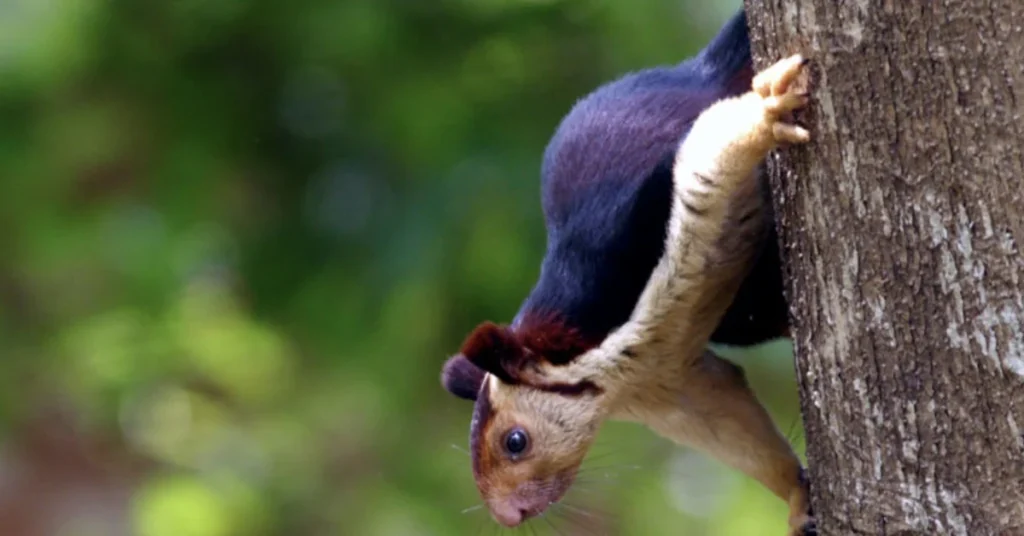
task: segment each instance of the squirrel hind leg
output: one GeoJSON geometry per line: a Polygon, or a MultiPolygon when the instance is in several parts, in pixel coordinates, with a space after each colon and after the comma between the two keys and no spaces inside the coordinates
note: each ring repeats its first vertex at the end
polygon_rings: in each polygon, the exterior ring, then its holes
{"type": "MultiPolygon", "coordinates": [[[[638,400],[639,406],[629,408],[629,415],[636,415],[658,434],[680,444],[690,446],[752,477],[790,506],[789,524],[792,530],[814,527],[809,500],[809,489],[802,465],[792,448],[748,385],[742,368],[706,350],[702,357],[685,372],[685,380],[666,384],[666,404],[657,403],[658,411],[651,411],[648,398],[638,400]]],[[[799,531],[789,533],[794,535],[805,534],[799,531]]]]}

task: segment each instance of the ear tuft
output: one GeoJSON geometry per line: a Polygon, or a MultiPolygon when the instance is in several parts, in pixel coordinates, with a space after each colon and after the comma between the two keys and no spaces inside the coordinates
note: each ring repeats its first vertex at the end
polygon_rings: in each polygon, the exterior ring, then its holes
{"type": "Polygon", "coordinates": [[[468,400],[476,400],[481,385],[484,379],[485,371],[473,364],[460,353],[448,359],[442,368],[441,377],[442,384],[447,391],[457,397],[468,400]]]}
{"type": "Polygon", "coordinates": [[[495,375],[503,382],[509,384],[519,383],[518,373],[526,356],[526,350],[509,328],[486,322],[477,327],[467,338],[462,347],[462,353],[469,361],[485,371],[495,375]]]}

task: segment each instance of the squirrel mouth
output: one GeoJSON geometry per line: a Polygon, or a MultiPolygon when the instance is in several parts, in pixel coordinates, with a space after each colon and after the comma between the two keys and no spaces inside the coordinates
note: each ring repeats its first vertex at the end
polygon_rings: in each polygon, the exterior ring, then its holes
{"type": "Polygon", "coordinates": [[[500,499],[487,501],[490,512],[495,521],[508,528],[513,528],[532,518],[540,516],[551,506],[557,503],[566,494],[574,479],[574,470],[556,476],[548,481],[532,481],[519,486],[515,492],[506,497],[500,499]]]}

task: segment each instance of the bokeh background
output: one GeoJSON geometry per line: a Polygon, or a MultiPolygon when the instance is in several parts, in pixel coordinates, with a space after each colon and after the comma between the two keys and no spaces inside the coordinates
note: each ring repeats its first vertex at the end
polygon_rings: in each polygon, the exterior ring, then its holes
{"type": "MultiPolygon", "coordinates": [[[[682,60],[704,44],[740,2],[683,0],[0,0],[0,534],[7,536],[477,535],[502,533],[480,508],[465,451],[471,405],[446,394],[437,382],[441,363],[479,320],[509,321],[536,277],[545,239],[538,198],[539,155],[558,121],[579,96],[625,71],[682,60]]],[[[585,482],[575,488],[562,507],[521,531],[525,534],[749,535],[783,534],[787,507],[747,478],[632,425],[612,424],[602,432],[585,482]]],[[[779,341],[738,357],[785,432],[800,441],[790,345],[779,341]]]]}

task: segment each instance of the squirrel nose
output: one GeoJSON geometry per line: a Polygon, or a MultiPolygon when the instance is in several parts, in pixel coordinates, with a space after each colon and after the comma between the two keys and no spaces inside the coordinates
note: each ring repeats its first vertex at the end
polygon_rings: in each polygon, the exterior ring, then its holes
{"type": "Polygon", "coordinates": [[[511,528],[515,527],[522,523],[527,516],[527,511],[510,504],[494,505],[490,509],[493,518],[501,525],[511,528]]]}

